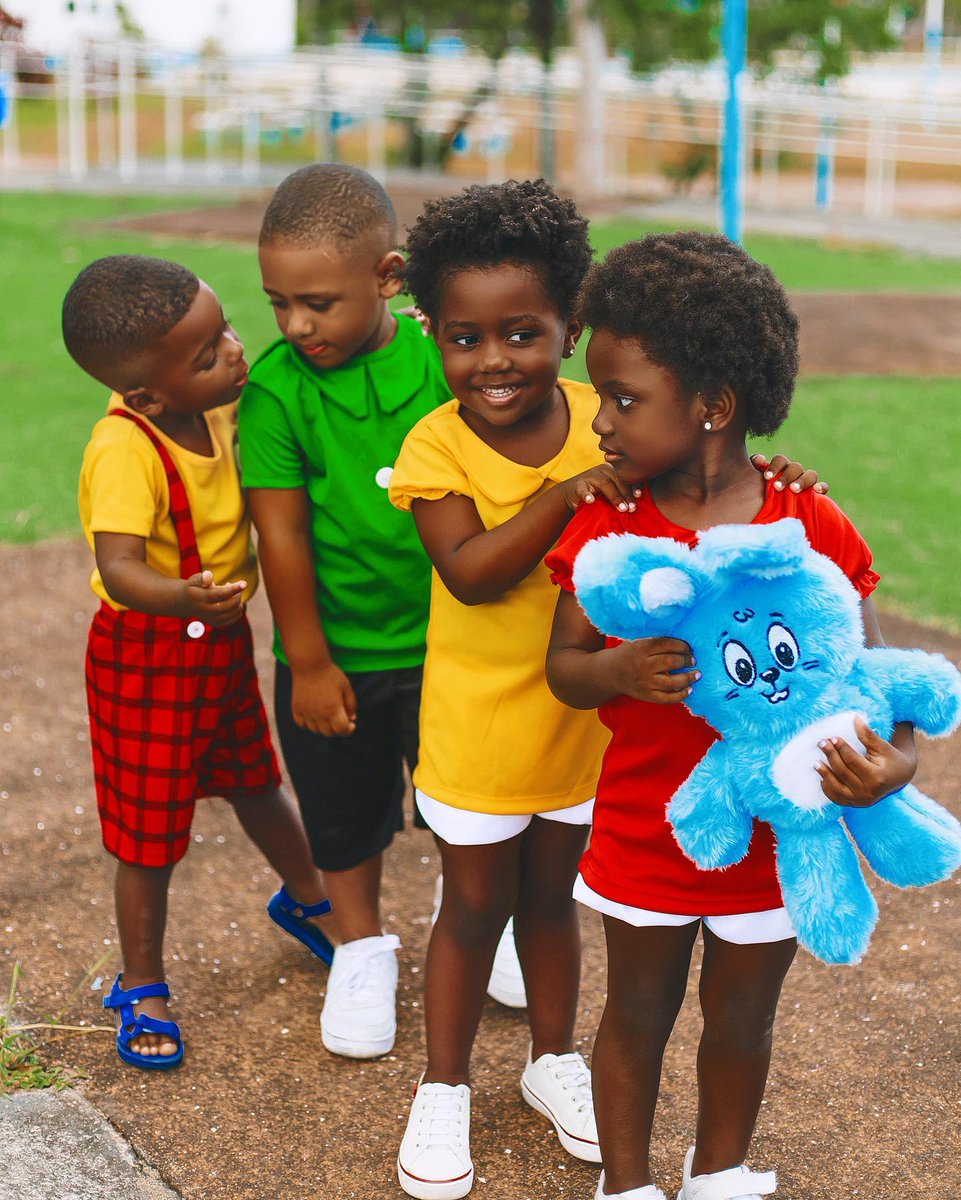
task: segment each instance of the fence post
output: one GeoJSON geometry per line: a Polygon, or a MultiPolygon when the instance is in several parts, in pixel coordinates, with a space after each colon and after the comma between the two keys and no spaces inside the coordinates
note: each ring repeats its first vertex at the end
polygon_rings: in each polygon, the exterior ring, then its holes
{"type": "Polygon", "coordinates": [[[7,109],[6,120],[2,130],[3,163],[5,171],[14,172],[20,167],[20,150],[17,120],[17,95],[18,91],[17,70],[17,55],[15,46],[8,43],[0,47],[0,69],[5,77],[7,109]]]}
{"type": "Polygon", "coordinates": [[[728,89],[724,109],[724,128],[721,158],[720,183],[721,218],[722,230],[731,240],[740,242],[743,234],[743,203],[744,181],[742,89],[746,52],[747,28],[747,0],[723,0],[722,19],[722,43],[727,75],[728,89]]]}
{"type": "Polygon", "coordinates": [[[119,167],[121,180],[128,181],[134,179],[137,173],[136,71],[135,48],[130,41],[122,41],[118,48],[118,100],[119,122],[119,167]]]}
{"type": "Polygon", "coordinates": [[[884,206],[886,143],[886,119],[883,113],[873,116],[870,120],[868,135],[868,146],[866,162],[864,211],[866,215],[878,215],[883,212],[884,206]]]}
{"type": "Polygon", "coordinates": [[[260,114],[255,108],[247,108],[243,115],[242,142],[242,176],[248,180],[256,179],[259,175],[260,163],[260,114]]]}
{"type": "Polygon", "coordinates": [[[387,152],[384,108],[379,88],[374,87],[368,93],[366,105],[368,172],[383,185],[387,181],[387,152]]]}
{"type": "Polygon", "coordinates": [[[184,173],[183,144],[183,114],[182,93],[179,75],[176,64],[171,58],[166,58],[164,66],[164,113],[166,176],[171,181],[181,180],[184,173]]]}
{"type": "Polygon", "coordinates": [[[88,162],[87,153],[86,101],[85,90],[85,71],[86,65],[83,47],[73,42],[68,49],[67,62],[67,109],[69,174],[74,179],[82,179],[87,173],[88,162]]]}

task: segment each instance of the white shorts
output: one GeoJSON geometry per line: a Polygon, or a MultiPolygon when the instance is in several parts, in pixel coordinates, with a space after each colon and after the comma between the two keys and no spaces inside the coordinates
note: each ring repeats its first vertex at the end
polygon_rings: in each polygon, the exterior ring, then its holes
{"type": "Polygon", "coordinates": [[[603,897],[591,889],[579,874],[572,889],[574,898],[588,907],[637,927],[671,926],[678,927],[700,921],[718,937],[727,942],[742,945],[771,943],[796,937],[796,932],[784,906],[775,909],[749,913],[707,916],[673,914],[654,911],[622,904],[603,897]]]}
{"type": "Polygon", "coordinates": [[[561,823],[586,826],[592,823],[594,799],[570,807],[534,814],[512,815],[496,815],[461,809],[438,801],[415,789],[416,803],[429,828],[440,838],[451,845],[487,845],[506,841],[523,832],[530,824],[534,816],[561,823]]]}

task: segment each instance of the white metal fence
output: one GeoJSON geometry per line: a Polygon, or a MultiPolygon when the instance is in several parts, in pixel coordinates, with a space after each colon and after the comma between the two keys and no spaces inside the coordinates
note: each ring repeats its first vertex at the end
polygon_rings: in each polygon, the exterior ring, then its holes
{"type": "MultiPolygon", "coordinates": [[[[350,47],[303,51],[283,60],[176,57],[130,42],[117,45],[76,46],[44,76],[16,83],[12,47],[0,45],[0,68],[8,93],[8,115],[0,134],[0,174],[6,187],[39,176],[58,182],[268,184],[299,163],[338,156],[384,176],[391,167],[443,169],[459,178],[492,179],[550,171],[560,182],[576,188],[584,121],[577,59],[564,56],[548,77],[532,58],[512,54],[495,67],[480,54],[409,56],[350,47]]],[[[904,209],[907,183],[939,190],[945,206],[961,213],[961,62],[945,64],[939,88],[921,77],[922,67],[892,58],[889,75],[866,73],[861,81],[881,80],[874,96],[785,84],[783,75],[751,85],[745,93],[749,202],[766,206],[783,202],[788,182],[810,181],[809,203],[835,204],[834,181],[845,180],[844,204],[874,216],[904,209]]],[[[648,194],[652,187],[709,187],[721,129],[721,76],[712,70],[674,70],[645,81],[632,77],[621,63],[610,62],[603,73],[602,177],[590,180],[592,194],[625,196],[648,194]]]]}

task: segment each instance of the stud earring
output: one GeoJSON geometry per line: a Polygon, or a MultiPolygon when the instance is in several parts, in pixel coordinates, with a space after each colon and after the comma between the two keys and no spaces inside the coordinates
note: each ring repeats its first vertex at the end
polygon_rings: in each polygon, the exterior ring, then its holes
{"type": "Polygon", "coordinates": [[[713,426],[712,421],[708,420],[704,422],[704,429],[708,431],[712,430],[713,426]]]}
{"type": "Polygon", "coordinates": [[[574,350],[574,345],[568,345],[563,352],[563,357],[568,358],[572,357],[574,350]]]}

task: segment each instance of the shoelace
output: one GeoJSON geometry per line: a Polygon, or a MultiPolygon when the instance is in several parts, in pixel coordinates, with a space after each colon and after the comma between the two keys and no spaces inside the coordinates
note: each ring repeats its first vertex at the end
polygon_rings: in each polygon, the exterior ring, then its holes
{"type": "Polygon", "coordinates": [[[351,1005],[358,1007],[370,1006],[381,1001],[387,976],[396,946],[392,944],[372,953],[351,956],[345,971],[342,967],[336,980],[337,992],[343,994],[351,1005]]]}
{"type": "Polygon", "coordinates": [[[558,1056],[557,1061],[549,1068],[564,1090],[579,1093],[576,1103],[576,1111],[580,1114],[592,1106],[591,1076],[583,1059],[577,1054],[558,1056]]]}
{"type": "Polygon", "coordinates": [[[422,1111],[417,1129],[418,1142],[423,1147],[428,1148],[438,1145],[463,1149],[465,1145],[463,1137],[463,1120],[465,1113],[463,1098],[455,1091],[446,1089],[435,1091],[430,1085],[422,1085],[418,1095],[422,1094],[422,1111]]]}

